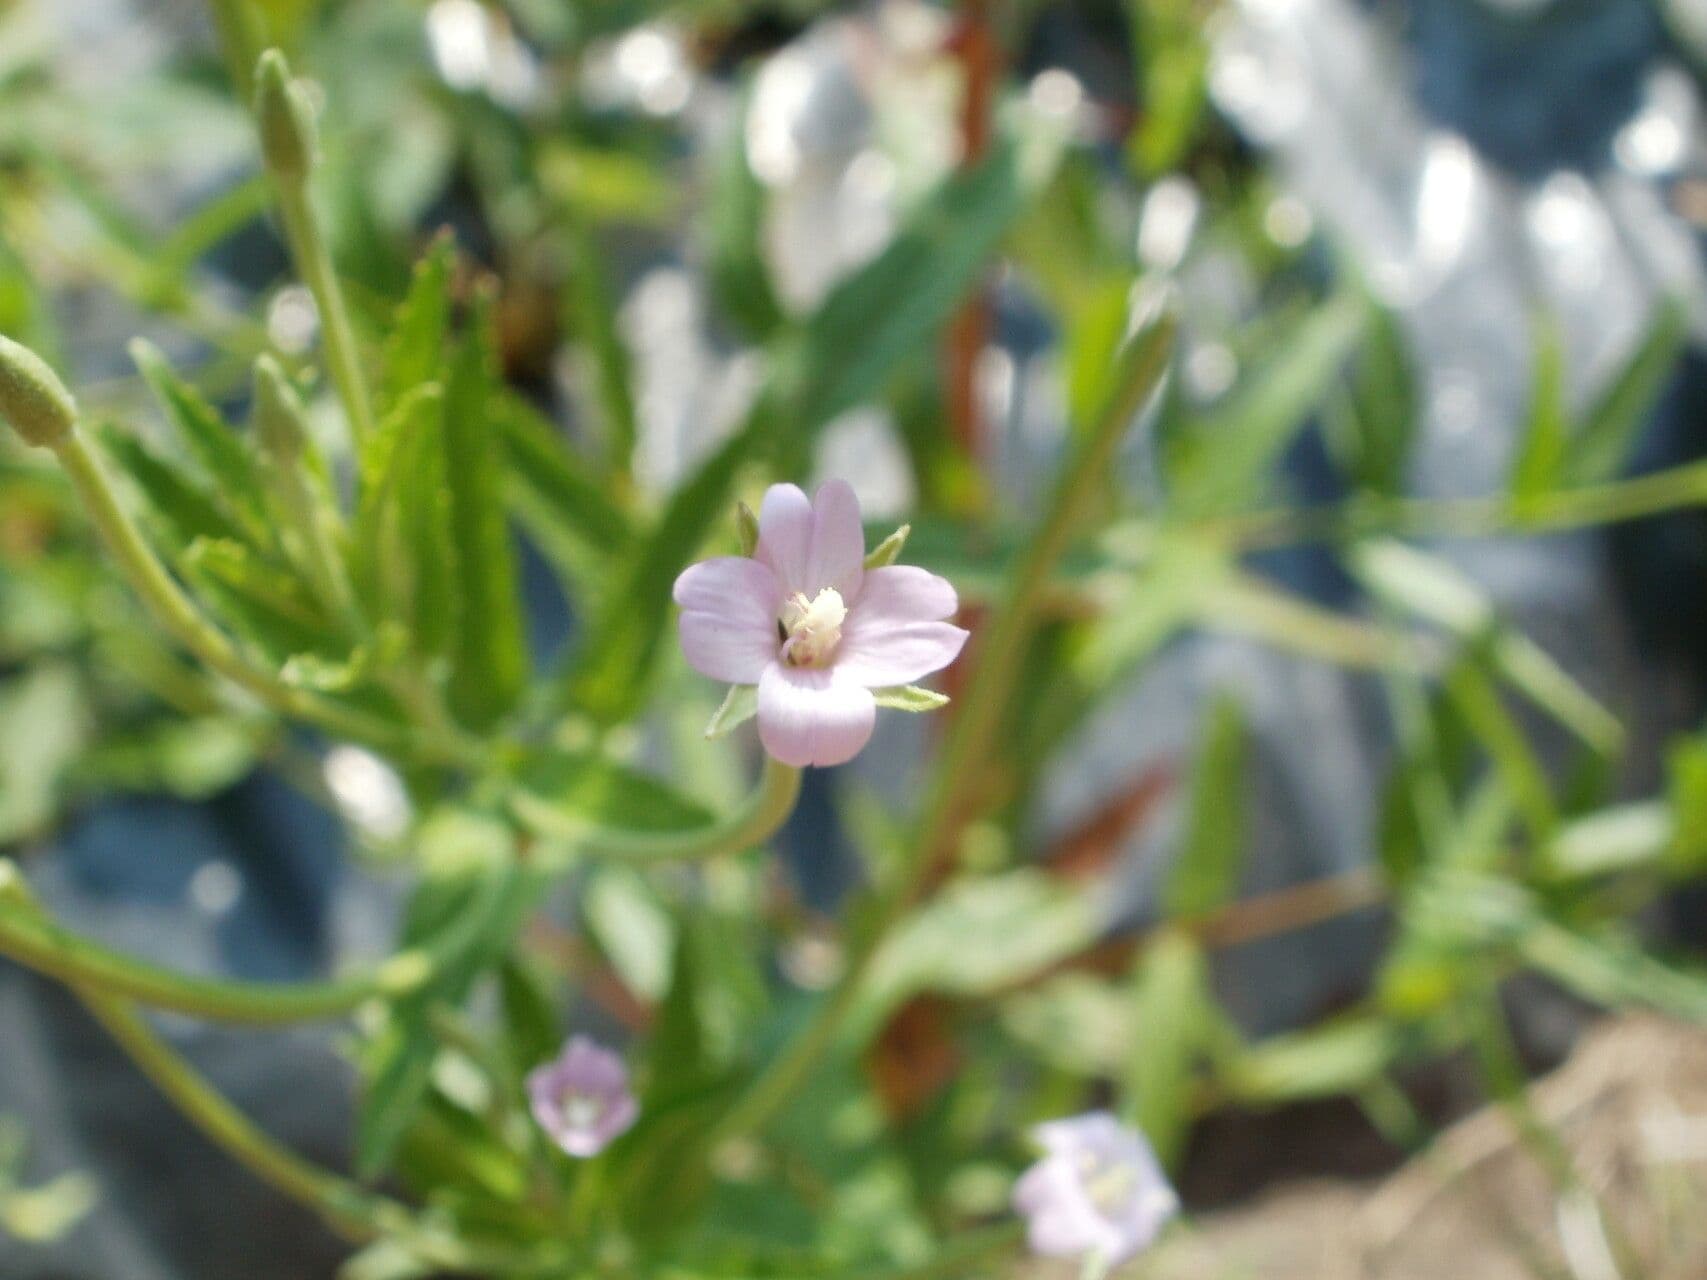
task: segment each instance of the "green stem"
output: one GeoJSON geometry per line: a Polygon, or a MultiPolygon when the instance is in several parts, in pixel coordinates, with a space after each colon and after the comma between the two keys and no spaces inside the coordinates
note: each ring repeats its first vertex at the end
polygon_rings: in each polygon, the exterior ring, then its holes
{"type": "Polygon", "coordinates": [[[409,960],[384,966],[372,973],[321,983],[285,984],[246,983],[177,974],[97,944],[34,913],[24,914],[9,906],[0,906],[0,954],[73,987],[88,988],[198,1018],[252,1024],[288,1023],[341,1016],[374,997],[398,993],[426,976],[426,965],[409,960]]]}
{"type": "Polygon", "coordinates": [[[206,1136],[269,1185],[315,1209],[332,1228],[352,1241],[367,1241],[380,1233],[375,1218],[377,1205],[364,1191],[300,1158],[264,1133],[220,1094],[154,1033],[126,1001],[82,987],[73,988],[83,1003],[149,1079],[206,1136]]]}
{"type": "Polygon", "coordinates": [[[252,82],[253,70],[264,46],[262,33],[256,15],[246,0],[209,0],[220,48],[238,101],[246,106],[252,102],[253,86],[252,82]]]}
{"type": "Polygon", "coordinates": [[[840,980],[799,1033],[737,1099],[714,1133],[719,1141],[759,1130],[786,1104],[836,1042],[885,940],[930,882],[958,824],[964,820],[983,774],[982,763],[1000,736],[1000,728],[1020,676],[1026,648],[1042,615],[1039,605],[1057,565],[1094,504],[1086,501],[1101,490],[1122,437],[1167,370],[1173,347],[1174,323],[1166,314],[1135,335],[1124,352],[1119,380],[1107,405],[1057,483],[1051,505],[1026,550],[1006,594],[976,644],[933,790],[911,845],[909,861],[878,902],[869,927],[856,939],[840,980]]]}
{"type": "Polygon", "coordinates": [[[372,407],[343,290],[311,204],[306,181],[278,175],[275,182],[281,218],[297,269],[315,299],[319,314],[328,369],[343,405],[356,449],[372,435],[374,424],[372,407]]]}
{"type": "Polygon", "coordinates": [[[794,810],[801,784],[801,771],[767,756],[760,784],[741,805],[719,821],[689,830],[659,832],[596,828],[566,817],[562,812],[521,792],[510,800],[512,810],[527,827],[540,836],[566,841],[576,853],[590,857],[641,862],[701,860],[746,850],[771,838],[794,810]]]}
{"type": "Polygon", "coordinates": [[[54,444],[54,450],[126,579],[167,631],[206,666],[278,711],[316,725],[339,736],[372,745],[403,758],[443,764],[476,763],[482,752],[480,745],[457,736],[407,727],[327,701],[312,691],[290,687],[246,661],[227,636],[210,624],[167,572],[120,503],[103,468],[75,430],[54,444]]]}

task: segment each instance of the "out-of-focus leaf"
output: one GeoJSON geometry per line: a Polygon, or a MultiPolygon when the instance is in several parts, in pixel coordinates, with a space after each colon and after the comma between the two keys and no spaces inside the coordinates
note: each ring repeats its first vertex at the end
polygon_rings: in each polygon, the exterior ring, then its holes
{"type": "Polygon", "coordinates": [[[605,260],[595,235],[579,218],[571,217],[564,228],[564,242],[569,252],[569,275],[564,293],[570,327],[577,342],[577,350],[586,356],[590,367],[584,371],[595,389],[594,402],[610,465],[617,474],[627,474],[638,435],[638,420],[633,395],[632,361],[624,339],[618,327],[615,300],[605,272],[605,260]]]}
{"type": "Polygon", "coordinates": [[[132,358],[185,446],[202,466],[226,502],[253,535],[265,542],[265,491],[255,459],[247,443],[197,391],[174,372],[162,354],[150,344],[140,338],[131,345],[132,358]]]}
{"type": "Polygon", "coordinates": [[[590,635],[570,672],[572,697],[595,719],[611,724],[635,713],[664,635],[672,581],[697,548],[727,499],[736,471],[752,448],[752,437],[746,432],[731,439],[703,464],[697,473],[675,492],[661,516],[630,557],[629,565],[611,585],[593,622],[590,635]]]}
{"type": "Polygon", "coordinates": [[[645,877],[628,866],[604,865],[591,871],[581,896],[581,910],[589,932],[628,987],[652,1002],[663,998],[670,983],[672,960],[677,948],[676,930],[668,909],[645,877]]]}
{"type": "Polygon", "coordinates": [[[1676,363],[1688,334],[1688,311],[1679,301],[1669,299],[1660,305],[1646,333],[1621,369],[1582,414],[1568,451],[1565,469],[1572,483],[1585,484],[1607,480],[1616,474],[1629,453],[1631,443],[1676,363]]]}
{"type": "Polygon", "coordinates": [[[1242,707],[1233,695],[1222,695],[1213,702],[1206,717],[1192,775],[1188,824],[1181,850],[1170,872],[1165,899],[1167,915],[1172,918],[1197,916],[1221,907],[1237,892],[1246,847],[1247,829],[1244,795],[1247,742],[1242,707]]]}
{"type": "Polygon", "coordinates": [[[555,559],[581,570],[631,549],[635,538],[628,518],[611,498],[607,487],[548,420],[516,396],[501,397],[495,411],[504,446],[506,483],[513,506],[532,534],[555,559]]]}
{"type": "Polygon", "coordinates": [[[1479,587],[1450,564],[1417,549],[1392,541],[1374,541],[1361,544],[1351,555],[1350,567],[1372,594],[1396,608],[1441,627],[1464,640],[1488,643],[1491,656],[1501,676],[1600,755],[1613,755],[1623,740],[1622,725],[1534,642],[1521,633],[1500,624],[1492,606],[1479,587]]]}
{"type": "Polygon", "coordinates": [[[914,916],[885,942],[862,1003],[861,1024],[871,1025],[909,997],[926,991],[960,996],[987,996],[1014,982],[1040,972],[1093,942],[1102,926],[1097,909],[1087,893],[1029,868],[951,887],[914,916]]]}
{"type": "Polygon", "coordinates": [[[1141,173],[1149,177],[1170,172],[1180,165],[1198,131],[1207,103],[1208,47],[1203,16],[1195,0],[1129,0],[1126,6],[1133,35],[1134,57],[1143,107],[1138,126],[1131,135],[1130,147],[1141,173]]]}
{"type": "Polygon", "coordinates": [[[1255,373],[1240,384],[1221,405],[1192,421],[1179,439],[1170,464],[1173,510],[1195,515],[1232,509],[1254,498],[1278,459],[1314,410],[1320,406],[1363,332],[1366,320],[1366,303],[1354,294],[1343,294],[1314,309],[1255,373]]]}
{"type": "Polygon", "coordinates": [[[425,951],[433,959],[433,977],[423,988],[390,1005],[386,1023],[363,1050],[362,1059],[367,1088],[356,1127],[356,1166],[366,1178],[385,1171],[414,1119],[429,1088],[437,1044],[429,1023],[430,1009],[438,1003],[457,1008],[466,997],[477,978],[497,963],[538,894],[539,884],[507,859],[495,865],[472,865],[452,874],[428,879],[418,888],[405,923],[401,945],[425,951]]]}
{"type": "Polygon", "coordinates": [[[248,533],[224,513],[213,493],[179,467],[158,455],[138,438],[114,424],[103,424],[98,433],[100,444],[126,478],[137,487],[146,502],[151,526],[179,553],[200,537],[228,541],[247,541],[248,533]]]}
{"type": "Polygon", "coordinates": [[[30,1245],[49,1244],[62,1238],[93,1209],[100,1195],[93,1177],[77,1172],[63,1174],[37,1186],[26,1187],[20,1183],[27,1139],[21,1122],[8,1116],[0,1116],[0,1234],[30,1245]]]}
{"type": "Polygon", "coordinates": [[[1382,1075],[1394,1064],[1405,1045],[1399,1028],[1379,1017],[1349,1016],[1301,1031],[1272,1037],[1242,1051],[1221,1068],[1221,1082],[1238,1101],[1247,1105],[1270,1106],[1307,1099],[1354,1093],[1382,1075]]]}
{"type": "Polygon", "coordinates": [[[72,668],[52,660],[36,664],[0,685],[0,844],[38,834],[56,814],[59,791],[67,772],[90,738],[90,711],[72,668]]]}
{"type": "Polygon", "coordinates": [[[520,770],[509,798],[512,811],[531,829],[544,836],[573,839],[598,826],[639,830],[668,831],[690,829],[709,822],[709,812],[658,780],[590,754],[545,752],[532,755],[520,770]]]}
{"type": "Polygon", "coordinates": [[[336,637],[316,603],[299,580],[260,561],[243,543],[199,538],[180,557],[180,567],[229,628],[256,646],[272,663],[281,664],[292,655],[321,650],[336,637]]]}
{"type": "Polygon", "coordinates": [[[1537,327],[1534,344],[1529,415],[1520,437],[1510,483],[1511,496],[1520,501],[1531,499],[1556,487],[1565,466],[1570,430],[1566,400],[1563,337],[1559,324],[1553,317],[1544,317],[1537,327]]]}
{"type": "Polygon", "coordinates": [[[1022,171],[1020,147],[1004,141],[976,166],[956,173],[909,215],[896,237],[882,253],[838,284],[799,330],[782,382],[772,388],[779,420],[793,442],[804,443],[813,429],[876,395],[901,364],[925,348],[961,301],[1022,209],[1037,177],[1022,171]]]}
{"type": "Polygon", "coordinates": [[[1403,331],[1391,311],[1371,301],[1367,304],[1369,319],[1365,340],[1355,360],[1344,398],[1330,404],[1327,419],[1331,438],[1345,456],[1345,465],[1362,487],[1384,495],[1397,495],[1404,491],[1406,473],[1417,422],[1417,385],[1403,331]]]}
{"type": "Polygon", "coordinates": [[[1157,547],[1148,562],[1138,569],[1124,589],[1115,594],[1073,660],[1081,680],[1090,688],[1102,689],[1152,654],[1192,620],[1207,586],[1232,574],[1232,563],[1223,550],[1184,541],[1170,541],[1157,547]]]}
{"type": "Polygon", "coordinates": [[[457,607],[448,695],[454,711],[471,727],[488,727],[515,705],[528,680],[528,662],[513,546],[505,516],[502,491],[501,434],[490,410],[498,394],[488,323],[480,317],[452,361],[446,388],[443,433],[457,607]]]}
{"type": "Polygon", "coordinates": [[[450,284],[456,249],[450,235],[441,235],[415,266],[409,290],[399,308],[385,343],[383,356],[382,405],[386,412],[419,386],[439,380],[443,370],[445,347],[451,316],[450,284]]]}
{"type": "Polygon", "coordinates": [[[1134,1035],[1122,1077],[1125,1115],[1145,1133],[1165,1167],[1177,1163],[1193,1114],[1191,1096],[1197,1067],[1221,1029],[1222,1019],[1210,991],[1207,959],[1199,943],[1183,931],[1166,928],[1141,953],[1133,975],[1134,1035]]]}
{"type": "Polygon", "coordinates": [[[414,650],[422,655],[441,655],[449,645],[456,603],[449,581],[453,551],[450,537],[448,496],[443,478],[447,464],[442,443],[444,399],[438,385],[426,384],[407,393],[388,411],[362,449],[360,497],[354,527],[354,565],[374,619],[405,618],[414,650]]]}
{"type": "Polygon", "coordinates": [[[714,157],[709,209],[709,273],[712,292],[725,313],[733,320],[747,339],[756,342],[766,340],[783,322],[783,313],[772,285],[761,242],[765,210],[765,190],[748,163],[745,124],[751,101],[748,95],[714,157]]]}
{"type": "Polygon", "coordinates": [[[1611,807],[1563,824],[1546,850],[1543,867],[1548,876],[1566,881],[1628,872],[1666,870],[1675,853],[1678,836],[1686,831],[1707,832],[1707,827],[1680,821],[1664,801],[1649,801],[1611,807]]]}

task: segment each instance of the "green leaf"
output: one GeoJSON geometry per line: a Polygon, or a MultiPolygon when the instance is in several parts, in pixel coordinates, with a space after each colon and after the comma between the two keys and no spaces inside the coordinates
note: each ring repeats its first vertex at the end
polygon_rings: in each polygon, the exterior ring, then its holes
{"type": "Polygon", "coordinates": [[[424,384],[438,380],[444,363],[444,349],[451,319],[450,285],[456,254],[454,239],[449,233],[441,233],[414,267],[410,288],[397,313],[384,346],[382,366],[381,403],[387,411],[424,384]]]}
{"type": "Polygon", "coordinates": [[[1201,514],[1226,511],[1254,499],[1279,458],[1314,411],[1321,405],[1365,328],[1368,311],[1362,298],[1344,293],[1312,311],[1254,374],[1242,381],[1222,405],[1189,421],[1178,445],[1170,475],[1174,508],[1182,513],[1201,514]]]}
{"type": "Polygon", "coordinates": [[[1244,785],[1248,743],[1242,709],[1236,697],[1225,693],[1214,701],[1207,716],[1193,770],[1188,826],[1181,850],[1169,876],[1165,900],[1169,917],[1195,917],[1220,908],[1237,893],[1248,834],[1244,785]]]}
{"type": "Polygon", "coordinates": [[[883,252],[839,283],[800,329],[791,354],[792,364],[780,385],[779,420],[787,424],[794,443],[804,444],[811,430],[877,395],[902,364],[929,349],[944,322],[954,313],[1025,206],[1028,195],[1042,185],[1038,175],[1022,172],[1019,146],[1005,139],[978,165],[958,171],[909,215],[899,232],[883,252]]]}
{"type": "Polygon", "coordinates": [[[644,876],[629,867],[603,865],[590,872],[581,896],[580,908],[589,932],[628,988],[652,1002],[663,998],[670,984],[672,961],[678,947],[674,921],[658,894],[644,876]]]}
{"type": "Polygon", "coordinates": [[[1276,1036],[1243,1050],[1222,1068],[1222,1082],[1237,1100],[1247,1105],[1266,1107],[1308,1099],[1352,1094],[1385,1074],[1395,1063],[1404,1045],[1398,1028],[1382,1018],[1350,1015],[1307,1030],[1276,1036]]]}
{"type": "Polygon", "coordinates": [[[879,707],[915,713],[930,712],[948,705],[950,699],[948,695],[915,686],[898,686],[872,690],[874,698],[879,707]]]}
{"type": "Polygon", "coordinates": [[[1553,490],[1561,479],[1566,460],[1570,430],[1566,402],[1563,339],[1557,320],[1549,316],[1538,321],[1534,344],[1531,399],[1528,419],[1520,438],[1517,456],[1512,470],[1510,490],[1516,500],[1530,499],[1553,490]]]}
{"type": "Polygon", "coordinates": [[[363,587],[371,619],[405,619],[415,652],[428,656],[443,654],[449,647],[456,604],[447,572],[452,560],[444,451],[442,446],[444,398],[439,386],[428,384],[413,389],[391,407],[363,448],[360,462],[361,489],[354,527],[354,572],[363,587]]]}
{"type": "Polygon", "coordinates": [[[194,388],[177,376],[159,350],[140,338],[131,344],[132,358],[185,446],[201,466],[233,513],[258,541],[266,542],[265,490],[255,458],[246,442],[194,388]]]}
{"type": "Polygon", "coordinates": [[[752,448],[753,436],[744,432],[724,444],[672,497],[661,516],[631,556],[627,567],[612,583],[592,623],[588,640],[570,671],[570,695],[595,720],[610,725],[636,713],[665,634],[673,580],[699,547],[718,512],[723,509],[736,472],[752,448]]]}
{"type": "Polygon", "coordinates": [[[1628,455],[1632,441],[1674,368],[1689,334],[1688,309],[1675,299],[1667,299],[1658,309],[1647,331],[1619,373],[1604,387],[1582,417],[1570,444],[1564,469],[1573,483],[1587,484],[1605,481],[1616,475],[1628,455]]]}
{"type": "Polygon", "coordinates": [[[1625,737],[1621,723],[1532,640],[1500,622],[1490,601],[1475,583],[1447,561],[1396,541],[1371,541],[1359,545],[1349,558],[1352,571],[1372,594],[1387,604],[1441,627],[1466,642],[1485,643],[1501,676],[1598,754],[1609,757],[1616,753],[1625,737]]]}
{"type": "Polygon", "coordinates": [[[1385,495],[1399,495],[1405,490],[1410,453],[1416,436],[1418,392],[1404,333],[1392,312],[1371,300],[1367,303],[1369,316],[1366,339],[1355,360],[1344,396],[1330,403],[1325,420],[1329,440],[1360,487],[1385,495]]]}
{"type": "Polygon", "coordinates": [[[280,665],[294,654],[324,651],[336,635],[318,604],[300,580],[261,561],[245,544],[227,540],[197,539],[179,559],[180,569],[232,630],[255,645],[272,662],[280,665]]]}
{"type": "Polygon", "coordinates": [[[749,341],[760,342],[771,336],[785,319],[772,284],[761,242],[765,213],[765,189],[749,167],[745,130],[752,96],[744,93],[741,106],[714,155],[708,214],[710,286],[716,301],[749,341]]]}
{"type": "Polygon", "coordinates": [[[676,831],[702,826],[711,818],[707,809],[660,781],[589,753],[541,752],[530,756],[517,773],[508,801],[518,816],[538,834],[574,839],[593,827],[606,826],[637,830],[676,831]]]}
{"type": "Polygon", "coordinates": [[[514,706],[527,684],[528,662],[513,546],[505,516],[502,492],[501,435],[491,410],[498,395],[488,318],[483,315],[453,358],[448,378],[442,427],[457,607],[448,695],[453,709],[466,724],[477,728],[490,726],[514,706]]]}
{"type": "Polygon", "coordinates": [[[1028,868],[952,886],[917,912],[885,941],[864,994],[858,1022],[870,1028],[910,996],[926,991],[970,997],[990,996],[1014,982],[1040,973],[1095,941],[1102,925],[1094,894],[1028,868]]]}
{"type": "Polygon", "coordinates": [[[110,422],[98,428],[99,443],[121,473],[141,492],[154,531],[179,553],[199,538],[247,542],[248,534],[223,511],[214,493],[175,464],[161,457],[135,436],[110,422]]]}
{"type": "Polygon", "coordinates": [[[385,1024],[361,1054],[367,1087],[356,1129],[356,1167],[368,1179],[386,1170],[419,1112],[430,1085],[437,1044],[429,1022],[431,1008],[438,1003],[457,1008],[467,997],[476,979],[499,963],[542,886],[507,859],[498,865],[473,865],[423,881],[411,903],[400,946],[424,950],[433,959],[433,978],[418,991],[392,1004],[385,1024]]]}
{"type": "Polygon", "coordinates": [[[48,660],[33,664],[22,673],[0,683],[0,843],[7,844],[39,834],[56,815],[66,778],[91,738],[91,711],[74,669],[58,661],[48,660]]]}
{"type": "Polygon", "coordinates": [[[1161,545],[1108,606],[1072,659],[1080,680],[1091,689],[1104,689],[1160,649],[1196,616],[1201,598],[1209,586],[1232,575],[1232,562],[1222,549],[1187,541],[1171,541],[1161,545]]]}
{"type": "Polygon", "coordinates": [[[1141,954],[1133,975],[1132,997],[1135,1008],[1135,1035],[1123,1077],[1126,1118],[1145,1132],[1164,1167],[1177,1165],[1193,1114],[1191,1098],[1197,1066],[1222,1020],[1210,992],[1207,960],[1200,945],[1185,932],[1169,929],[1157,935],[1141,954]]]}
{"type": "Polygon", "coordinates": [[[749,685],[736,685],[730,687],[723,701],[710,720],[705,731],[705,738],[714,739],[725,736],[757,714],[757,687],[749,685]]]}
{"type": "Polygon", "coordinates": [[[618,474],[628,474],[638,433],[638,417],[634,402],[632,360],[617,322],[616,304],[606,274],[605,257],[595,235],[578,215],[570,214],[564,224],[562,241],[568,251],[569,272],[564,293],[567,325],[581,354],[590,367],[585,371],[593,384],[597,419],[604,438],[611,468],[618,474]]]}
{"type": "Polygon", "coordinates": [[[504,448],[505,478],[512,506],[542,547],[559,563],[575,571],[585,571],[629,550],[636,539],[628,517],[610,496],[608,484],[594,473],[555,426],[517,396],[501,396],[494,410],[504,448]]]}

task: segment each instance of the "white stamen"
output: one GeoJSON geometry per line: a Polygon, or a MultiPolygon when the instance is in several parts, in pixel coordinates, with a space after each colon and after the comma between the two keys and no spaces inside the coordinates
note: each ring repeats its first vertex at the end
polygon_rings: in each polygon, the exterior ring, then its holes
{"type": "Polygon", "coordinates": [[[785,601],[779,620],[785,635],[781,656],[792,666],[823,666],[834,652],[841,637],[841,628],[847,616],[847,609],[840,592],[826,587],[809,600],[804,593],[796,592],[785,601]]]}

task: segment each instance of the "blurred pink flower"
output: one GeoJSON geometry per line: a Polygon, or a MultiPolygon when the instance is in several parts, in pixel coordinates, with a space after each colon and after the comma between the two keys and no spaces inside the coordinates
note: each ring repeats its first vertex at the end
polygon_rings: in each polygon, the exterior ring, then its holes
{"type": "Polygon", "coordinates": [[[567,1042],[558,1058],[531,1071],[526,1082],[532,1114],[541,1127],[568,1155],[585,1158],[596,1155],[634,1124],[639,1114],[638,1104],[629,1087],[628,1071],[620,1056],[585,1036],[575,1036],[567,1042]]]}
{"type": "Polygon", "coordinates": [[[1046,1154],[1016,1182],[1012,1200],[1017,1211],[1027,1219],[1028,1243],[1033,1252],[1041,1256],[1095,1258],[1108,1267],[1116,1266],[1148,1247],[1179,1208],[1179,1201],[1142,1133],[1121,1123],[1107,1112],[1094,1112],[1037,1126],[1032,1133],[1046,1154]]]}
{"type": "Polygon", "coordinates": [[[950,664],[959,653],[969,633],[947,622],[959,607],[955,591],[945,579],[914,566],[864,567],[865,547],[857,498],[845,481],[830,481],[821,486],[813,502],[796,485],[772,485],[763,501],[754,556],[717,558],[688,567],[675,582],[674,598],[681,607],[680,636],[687,662],[704,675],[739,685],[756,685],[760,739],[771,756],[793,767],[838,765],[853,757],[869,741],[875,721],[874,689],[905,686],[950,664]]]}

